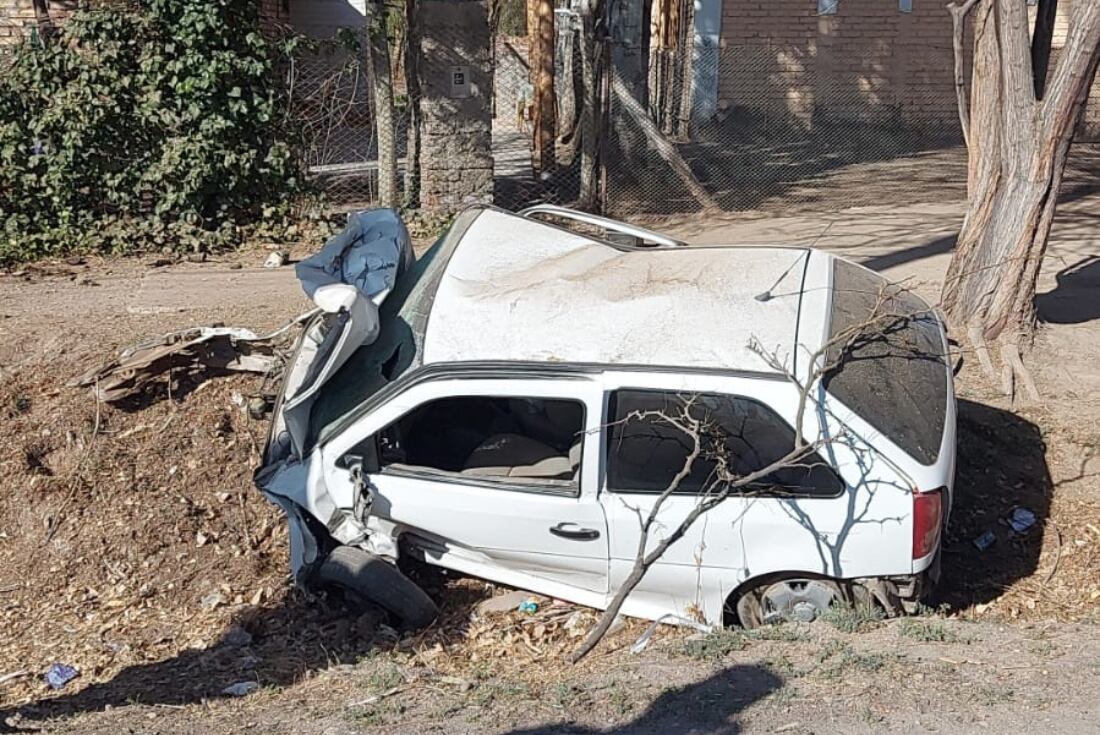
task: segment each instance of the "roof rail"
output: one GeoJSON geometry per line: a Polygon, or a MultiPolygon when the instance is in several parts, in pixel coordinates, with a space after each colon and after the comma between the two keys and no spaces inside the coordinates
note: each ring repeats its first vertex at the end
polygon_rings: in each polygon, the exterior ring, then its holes
{"type": "Polygon", "coordinates": [[[607,230],[632,236],[647,241],[655,243],[661,247],[685,247],[687,243],[653,231],[614,220],[569,208],[550,204],[539,204],[521,210],[518,214],[524,217],[533,219],[535,215],[550,215],[583,223],[603,228],[607,230]]]}

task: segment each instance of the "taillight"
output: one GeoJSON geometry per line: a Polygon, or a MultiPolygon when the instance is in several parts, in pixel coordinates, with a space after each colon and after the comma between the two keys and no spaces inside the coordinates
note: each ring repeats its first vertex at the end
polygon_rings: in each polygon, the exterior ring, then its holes
{"type": "Polygon", "coordinates": [[[939,540],[942,515],[942,495],[940,489],[928,492],[918,492],[913,495],[913,537],[912,554],[914,560],[928,556],[935,550],[939,540]]]}

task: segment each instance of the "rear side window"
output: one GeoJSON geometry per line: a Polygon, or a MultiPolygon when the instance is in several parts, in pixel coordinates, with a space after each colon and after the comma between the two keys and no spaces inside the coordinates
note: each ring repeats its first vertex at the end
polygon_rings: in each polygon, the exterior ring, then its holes
{"type": "Polygon", "coordinates": [[[948,370],[940,324],[928,305],[909,292],[889,284],[874,272],[837,259],[834,263],[834,288],[830,321],[830,339],[838,341],[828,349],[827,362],[836,365],[823,378],[825,389],[917,460],[931,465],[937,459],[944,429],[947,399],[948,370]]]}
{"type": "MultiPolygon", "coordinates": [[[[660,493],[666,489],[685,465],[694,445],[694,439],[675,424],[684,413],[700,423],[700,454],[674,492],[681,494],[717,493],[723,489],[723,475],[740,477],[763,468],[780,459],[794,448],[794,430],[771,409],[752,399],[720,394],[685,394],[648,390],[619,390],[610,395],[609,424],[606,432],[608,489],[622,493],[660,493]]],[[[785,467],[737,491],[742,494],[764,493],[800,496],[836,496],[844,490],[844,484],[829,465],[816,452],[799,459],[797,466],[785,467]]]]}

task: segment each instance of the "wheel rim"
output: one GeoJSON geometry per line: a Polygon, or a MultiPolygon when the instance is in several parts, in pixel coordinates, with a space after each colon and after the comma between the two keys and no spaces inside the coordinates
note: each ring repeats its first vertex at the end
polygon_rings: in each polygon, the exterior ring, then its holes
{"type": "Polygon", "coordinates": [[[817,619],[840,597],[839,590],[835,584],[827,581],[811,579],[791,579],[777,582],[767,586],[760,591],[756,619],[762,624],[778,623],[790,620],[809,623],[817,619]]]}
{"type": "Polygon", "coordinates": [[[763,585],[741,596],[737,603],[737,613],[742,626],[749,628],[788,621],[811,623],[843,597],[836,583],[823,580],[807,579],[790,579],[763,585]]]}

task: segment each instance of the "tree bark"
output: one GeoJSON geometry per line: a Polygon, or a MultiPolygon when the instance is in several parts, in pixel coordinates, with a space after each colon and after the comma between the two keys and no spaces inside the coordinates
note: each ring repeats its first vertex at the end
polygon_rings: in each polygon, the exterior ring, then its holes
{"type": "Polygon", "coordinates": [[[378,203],[384,207],[395,207],[399,206],[397,179],[396,135],[392,75],[388,40],[386,35],[385,20],[382,3],[371,0],[367,5],[367,29],[368,41],[366,45],[367,65],[371,80],[378,153],[378,203]]]}
{"type": "MultiPolygon", "coordinates": [[[[576,33],[573,24],[568,22],[567,27],[556,28],[555,39],[555,53],[560,54],[562,75],[555,79],[555,90],[557,106],[556,137],[564,142],[574,137],[577,119],[577,104],[574,81],[574,66],[576,62],[574,56],[576,33]]],[[[554,73],[557,74],[557,66],[554,73]]]]}
{"type": "Polygon", "coordinates": [[[694,98],[694,57],[695,53],[694,30],[695,23],[694,2],[687,0],[679,0],[682,4],[682,16],[680,36],[681,50],[681,62],[679,66],[680,82],[681,86],[677,125],[673,133],[678,139],[686,141],[690,139],[692,110],[694,98]]]}
{"type": "Polygon", "coordinates": [[[597,79],[595,58],[597,51],[593,20],[595,0],[582,0],[580,46],[583,87],[583,95],[580,119],[580,144],[581,148],[579,208],[591,211],[596,203],[597,191],[597,154],[598,150],[597,131],[597,79]]]}
{"type": "Polygon", "coordinates": [[[945,280],[942,302],[952,322],[964,326],[979,352],[991,341],[1001,341],[1005,388],[1011,392],[1016,379],[1023,379],[1031,392],[1033,388],[1019,358],[1019,345],[1031,336],[1035,324],[1034,297],[1039,270],[1046,247],[1072,135],[1091,86],[1100,53],[1100,3],[1092,2],[1079,8],[1060,60],[1040,102],[1037,96],[1025,5],[1014,0],[982,0],[975,21],[975,51],[970,119],[969,206],[945,280]]]}
{"type": "Polygon", "coordinates": [[[970,143],[969,135],[970,131],[969,108],[966,98],[966,93],[964,67],[964,60],[965,18],[978,0],[968,0],[961,6],[951,2],[947,7],[952,17],[953,33],[954,84],[956,92],[959,117],[965,144],[969,147],[970,143]]]}
{"type": "Polygon", "coordinates": [[[534,169],[538,172],[551,172],[555,166],[556,106],[554,83],[555,22],[553,0],[535,0],[537,29],[531,50],[534,79],[534,94],[533,127],[534,145],[532,161],[534,169]]]}
{"type": "Polygon", "coordinates": [[[406,39],[405,44],[404,69],[407,96],[408,118],[407,123],[403,202],[406,208],[415,208],[419,206],[420,177],[420,126],[421,122],[420,105],[421,95],[418,60],[419,54],[419,38],[416,25],[416,0],[405,0],[406,39]]]}

